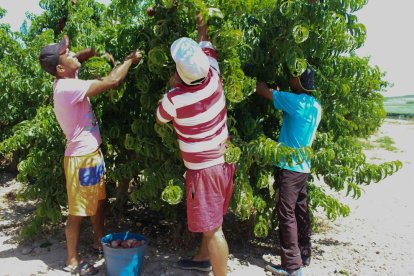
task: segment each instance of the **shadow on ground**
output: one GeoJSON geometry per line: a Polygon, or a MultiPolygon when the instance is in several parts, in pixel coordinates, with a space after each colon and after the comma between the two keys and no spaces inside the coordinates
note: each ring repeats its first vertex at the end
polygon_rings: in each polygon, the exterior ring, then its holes
{"type": "MultiPolygon", "coordinates": [[[[147,236],[150,240],[144,259],[142,276],[157,275],[197,275],[209,275],[209,273],[190,271],[182,271],[175,264],[181,258],[191,256],[195,254],[202,235],[188,232],[185,220],[185,209],[181,209],[180,219],[169,221],[156,212],[130,205],[126,205],[123,212],[114,212],[107,209],[106,233],[132,232],[147,236]]],[[[52,275],[60,275],[64,266],[66,255],[66,246],[64,230],[64,223],[50,227],[31,239],[20,240],[18,235],[23,226],[27,226],[35,212],[36,202],[22,202],[16,200],[17,183],[13,175],[0,172],[0,200],[1,204],[0,213],[0,257],[5,259],[16,258],[30,265],[31,261],[40,261],[45,265],[37,270],[53,272],[52,275]]],[[[253,266],[262,272],[265,265],[271,261],[277,261],[273,258],[263,258],[267,255],[279,255],[279,248],[276,230],[270,231],[267,238],[255,238],[252,231],[253,220],[239,222],[235,216],[230,213],[224,218],[223,227],[229,246],[230,256],[229,269],[234,271],[253,266]]],[[[99,275],[106,275],[103,255],[96,255],[92,248],[92,228],[89,220],[85,219],[82,226],[79,247],[82,258],[95,263],[100,270],[99,275]]],[[[317,242],[334,246],[339,242],[332,240],[317,242]]]]}

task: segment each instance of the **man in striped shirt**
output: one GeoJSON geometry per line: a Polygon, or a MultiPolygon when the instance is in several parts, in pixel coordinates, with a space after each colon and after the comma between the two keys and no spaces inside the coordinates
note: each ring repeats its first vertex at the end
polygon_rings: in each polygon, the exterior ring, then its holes
{"type": "Polygon", "coordinates": [[[234,164],[225,163],[224,158],[228,136],[226,102],[224,95],[216,53],[208,39],[207,27],[200,14],[197,14],[198,44],[190,38],[180,38],[171,45],[171,54],[176,64],[176,73],[169,82],[173,88],[164,97],[157,109],[157,122],[161,124],[172,121],[175,129],[184,164],[187,168],[186,177],[187,213],[188,227],[191,232],[199,232],[203,233],[201,244],[197,255],[189,259],[180,260],[177,265],[183,269],[194,269],[204,271],[209,271],[213,269],[214,275],[227,275],[228,246],[221,227],[233,190],[234,164]]]}

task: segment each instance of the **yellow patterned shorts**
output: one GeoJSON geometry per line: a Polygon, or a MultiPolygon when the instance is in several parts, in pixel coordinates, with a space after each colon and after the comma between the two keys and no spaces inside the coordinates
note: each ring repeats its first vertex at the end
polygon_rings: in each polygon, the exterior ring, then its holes
{"type": "Polygon", "coordinates": [[[104,175],[105,171],[104,160],[101,150],[99,149],[94,152],[83,156],[64,156],[64,168],[66,180],[66,186],[68,198],[69,212],[70,215],[79,216],[92,216],[96,214],[98,205],[98,201],[106,198],[104,175]]]}

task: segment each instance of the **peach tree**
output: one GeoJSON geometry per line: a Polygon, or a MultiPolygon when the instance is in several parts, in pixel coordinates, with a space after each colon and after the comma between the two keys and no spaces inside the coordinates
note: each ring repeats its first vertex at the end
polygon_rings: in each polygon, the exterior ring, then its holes
{"type": "MultiPolygon", "coordinates": [[[[39,201],[32,221],[23,234],[32,235],[45,224],[60,222],[66,203],[65,183],[62,164],[65,141],[54,115],[52,104],[52,78],[42,71],[37,60],[41,46],[58,41],[65,33],[70,37],[72,51],[94,46],[99,54],[83,64],[80,74],[81,78],[96,78],[108,74],[112,66],[103,55],[110,52],[117,61],[136,48],[145,51],[143,61],[129,72],[127,79],[121,86],[92,99],[92,104],[100,124],[107,171],[109,196],[116,198],[115,205],[121,206],[127,201],[160,212],[171,218],[177,217],[178,207],[184,204],[184,169],[172,125],[159,126],[155,124],[154,113],[158,102],[168,90],[168,79],[174,71],[174,64],[169,53],[169,47],[174,40],[182,36],[196,37],[194,13],[201,10],[209,24],[209,35],[218,52],[228,107],[228,124],[231,135],[231,142],[226,153],[226,161],[238,164],[231,209],[240,220],[252,220],[254,235],[261,237],[267,236],[269,228],[274,227],[274,161],[303,153],[311,154],[313,166],[309,186],[310,206],[312,211],[322,208],[329,219],[349,215],[350,209],[330,194],[328,190],[345,191],[347,195],[357,198],[361,196],[362,187],[381,180],[397,171],[402,166],[399,161],[376,164],[369,164],[357,139],[368,137],[379,128],[385,117],[381,92],[387,85],[379,68],[371,66],[368,59],[356,56],[354,51],[363,45],[367,32],[354,13],[365,5],[368,0],[243,0],[224,1],[220,0],[153,0],[149,1],[129,0],[113,0],[108,7],[92,0],[40,0],[39,4],[45,11],[40,15],[26,14],[32,25],[23,24],[20,32],[12,32],[7,24],[0,24],[0,153],[7,156],[12,154],[18,158],[18,179],[25,184],[19,196],[24,199],[35,199],[39,201]],[[282,116],[270,103],[256,96],[253,90],[257,79],[288,91],[287,79],[289,75],[301,75],[308,63],[316,69],[317,97],[323,107],[323,115],[313,147],[295,150],[277,143],[282,116]]],[[[0,16],[7,12],[0,8],[0,16]]]]}

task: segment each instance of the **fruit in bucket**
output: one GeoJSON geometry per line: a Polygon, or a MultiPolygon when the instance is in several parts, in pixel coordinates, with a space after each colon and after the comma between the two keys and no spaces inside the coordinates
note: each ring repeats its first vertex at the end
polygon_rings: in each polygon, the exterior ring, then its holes
{"type": "Polygon", "coordinates": [[[110,247],[111,246],[113,248],[117,248],[121,246],[122,241],[119,239],[115,240],[111,241],[110,247]]]}
{"type": "Polygon", "coordinates": [[[145,244],[145,241],[143,240],[139,240],[141,241],[136,241],[130,246],[132,247],[136,247],[141,246],[145,244]]]}
{"type": "Polygon", "coordinates": [[[109,244],[106,245],[109,246],[113,248],[135,248],[139,246],[141,246],[145,244],[145,241],[143,240],[136,240],[134,237],[133,239],[123,240],[124,241],[117,239],[119,240],[114,240],[109,244]]]}
{"type": "Polygon", "coordinates": [[[135,239],[130,239],[122,241],[122,244],[121,244],[123,248],[129,248],[133,247],[131,245],[137,240],[135,239]]]}

